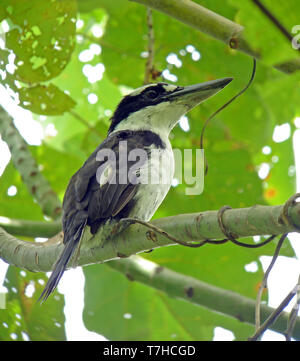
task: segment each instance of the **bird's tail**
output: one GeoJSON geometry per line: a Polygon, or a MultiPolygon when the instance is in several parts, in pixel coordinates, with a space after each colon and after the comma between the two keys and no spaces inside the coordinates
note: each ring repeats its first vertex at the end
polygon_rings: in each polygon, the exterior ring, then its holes
{"type": "Polygon", "coordinates": [[[49,296],[56,288],[66,268],[71,257],[75,251],[80,241],[85,224],[84,224],[80,225],[75,235],[73,235],[71,239],[64,242],[65,246],[61,254],[58,259],[53,268],[52,274],[48,280],[44,289],[37,302],[41,301],[41,303],[45,302],[49,296]]]}

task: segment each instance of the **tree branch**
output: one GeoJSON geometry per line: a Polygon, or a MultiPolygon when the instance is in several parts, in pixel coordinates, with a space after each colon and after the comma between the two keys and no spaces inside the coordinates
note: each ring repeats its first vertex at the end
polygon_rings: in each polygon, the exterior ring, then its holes
{"type": "MultiPolygon", "coordinates": [[[[108,266],[123,273],[131,281],[137,281],[168,294],[168,296],[183,300],[235,318],[239,321],[254,325],[255,302],[254,300],[231,291],[217,287],[188,276],[178,273],[167,268],[159,266],[155,263],[138,256],[133,256],[127,259],[117,261],[107,262],[108,266]]],[[[288,313],[281,313],[276,322],[271,324],[269,328],[274,331],[284,333],[289,316],[288,313]]],[[[267,319],[275,310],[265,305],[261,305],[261,312],[263,319],[267,319]]],[[[296,319],[292,337],[296,339],[300,339],[300,318],[296,319]]]]}
{"type": "MultiPolygon", "coordinates": [[[[247,42],[244,36],[244,27],[190,0],[130,0],[155,9],[168,15],[184,23],[189,26],[194,28],[221,41],[232,48],[245,53],[259,60],[261,57],[259,53],[247,42]]],[[[286,73],[290,73],[300,69],[300,59],[294,59],[281,64],[275,64],[274,67],[279,70],[286,73]]]]}
{"type": "Polygon", "coordinates": [[[2,227],[9,233],[15,235],[30,237],[38,237],[49,238],[54,236],[61,231],[62,226],[61,221],[49,222],[12,219],[5,217],[0,216],[0,227],[2,227]]]}
{"type": "Polygon", "coordinates": [[[61,205],[60,201],[55,193],[51,188],[49,184],[40,171],[37,164],[29,150],[27,144],[22,137],[14,125],[12,119],[8,113],[0,105],[0,131],[2,138],[8,145],[11,152],[12,160],[16,169],[18,170],[29,191],[39,204],[44,214],[54,219],[58,219],[61,214],[61,205]]]}
{"type": "Polygon", "coordinates": [[[147,7],[147,14],[148,40],[148,47],[147,52],[148,50],[148,55],[145,69],[144,80],[144,84],[146,84],[150,83],[152,76],[153,69],[154,53],[154,35],[153,24],[152,11],[151,9],[147,7]]]}
{"type": "MultiPolygon", "coordinates": [[[[107,226],[100,230],[96,235],[92,236],[86,227],[78,260],[78,265],[84,265],[105,262],[113,259],[125,257],[152,249],[175,243],[154,231],[149,234],[149,230],[140,224],[133,224],[123,232],[115,236],[108,242],[103,242],[105,232],[113,233],[113,226],[107,226]]],[[[222,221],[228,232],[236,238],[258,235],[289,233],[300,229],[300,203],[290,200],[283,206],[254,206],[249,208],[229,209],[223,214],[222,221]]],[[[0,257],[8,263],[34,271],[50,271],[62,249],[60,238],[55,238],[43,243],[26,242],[13,237],[0,228],[0,257]]],[[[199,241],[209,239],[223,239],[224,235],[218,221],[218,211],[208,211],[200,213],[185,214],[154,220],[152,223],[178,239],[187,242],[199,241]]],[[[73,265],[73,260],[71,259],[69,265],[73,265]]]]}
{"type": "MultiPolygon", "coordinates": [[[[93,237],[87,232],[85,233],[78,261],[79,265],[104,262],[109,266],[123,273],[131,280],[135,280],[165,292],[170,296],[185,300],[238,319],[249,324],[254,324],[255,301],[230,291],[219,288],[167,269],[137,256],[112,262],[105,262],[116,258],[120,258],[150,249],[165,246],[173,242],[152,231],[151,237],[146,228],[136,223],[104,245],[101,239],[101,231],[93,237]]],[[[252,236],[272,233],[277,234],[295,231],[299,231],[300,221],[300,203],[296,203],[295,199],[299,194],[287,200],[286,205],[278,206],[255,206],[250,208],[234,209],[227,210],[222,217],[224,225],[228,231],[238,237],[252,236]]],[[[53,264],[62,250],[62,232],[45,243],[25,242],[13,237],[0,228],[0,257],[11,264],[34,271],[50,271],[53,264]]],[[[210,238],[222,238],[223,234],[218,222],[218,211],[209,211],[201,213],[186,214],[158,219],[151,222],[184,241],[188,242],[210,238]]],[[[288,319],[287,314],[281,314],[277,321],[269,327],[273,330],[284,333],[288,319]]],[[[40,236],[45,236],[50,233],[57,231],[57,223],[39,222],[40,236]]],[[[262,304],[261,309],[261,317],[266,320],[275,311],[262,304]]],[[[16,233],[21,233],[26,223],[13,221],[14,227],[10,228],[16,233]]],[[[300,322],[297,318],[293,332],[293,337],[300,339],[300,322]]],[[[6,219],[0,218],[1,226],[8,228],[10,222],[6,219]]],[[[71,259],[69,266],[74,264],[71,259]]]]}

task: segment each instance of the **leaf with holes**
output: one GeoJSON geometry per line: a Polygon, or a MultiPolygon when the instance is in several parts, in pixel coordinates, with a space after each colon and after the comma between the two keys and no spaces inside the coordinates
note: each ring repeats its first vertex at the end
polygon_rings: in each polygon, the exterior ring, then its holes
{"type": "Polygon", "coordinates": [[[59,115],[71,109],[75,106],[75,102],[69,95],[65,93],[53,84],[45,85],[39,85],[41,84],[31,87],[24,87],[19,90],[19,96],[22,107],[28,109],[37,114],[48,115],[59,115]]]}
{"type": "Polygon", "coordinates": [[[28,83],[35,83],[48,80],[60,74],[69,61],[75,45],[74,39],[75,33],[76,9],[76,0],[61,1],[57,0],[49,1],[44,1],[34,0],[30,1],[4,0],[1,5],[6,11],[6,16],[10,21],[10,30],[6,35],[6,47],[13,52],[16,56],[15,62],[16,68],[14,72],[15,79],[28,83]]]}

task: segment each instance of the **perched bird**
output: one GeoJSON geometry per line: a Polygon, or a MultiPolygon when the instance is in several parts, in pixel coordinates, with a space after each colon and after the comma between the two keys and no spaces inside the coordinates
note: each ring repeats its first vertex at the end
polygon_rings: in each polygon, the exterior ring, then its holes
{"type": "Polygon", "coordinates": [[[45,301],[55,289],[65,270],[71,257],[78,247],[83,231],[86,226],[90,227],[90,232],[94,234],[109,221],[118,222],[121,218],[133,217],[145,221],[149,221],[165,197],[170,188],[174,172],[174,161],[172,149],[169,139],[170,132],[178,122],[183,115],[200,103],[218,92],[231,82],[233,78],[225,78],[183,87],[165,83],[149,84],[139,88],[123,98],[117,107],[112,117],[107,137],[90,156],[83,165],[72,177],[68,185],[63,202],[63,214],[64,248],[53,268],[53,271],[39,299],[45,301]],[[149,182],[149,174],[156,179],[164,181],[149,182]],[[158,161],[163,156],[165,166],[159,166],[158,161]]]}

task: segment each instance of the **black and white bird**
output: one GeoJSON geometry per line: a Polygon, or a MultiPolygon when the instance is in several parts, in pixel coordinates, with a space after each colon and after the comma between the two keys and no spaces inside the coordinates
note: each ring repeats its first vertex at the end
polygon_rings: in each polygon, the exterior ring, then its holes
{"type": "Polygon", "coordinates": [[[44,301],[54,291],[79,243],[85,227],[90,227],[90,232],[94,234],[109,221],[117,222],[123,218],[137,218],[148,222],[164,199],[170,188],[174,172],[174,161],[172,149],[169,139],[170,132],[182,116],[200,103],[218,92],[231,82],[233,78],[224,78],[190,86],[182,87],[164,83],[150,84],[140,87],[122,99],[114,112],[107,137],[90,156],[80,169],[72,176],[65,194],[63,204],[63,214],[64,248],[53,268],[53,271],[40,297],[44,301]],[[149,174],[156,179],[156,182],[149,182],[149,174]],[[164,159],[163,167],[157,163],[160,158],[164,159]]]}

